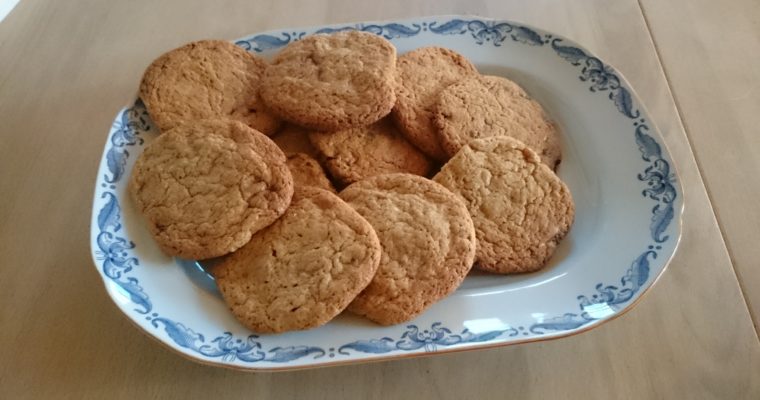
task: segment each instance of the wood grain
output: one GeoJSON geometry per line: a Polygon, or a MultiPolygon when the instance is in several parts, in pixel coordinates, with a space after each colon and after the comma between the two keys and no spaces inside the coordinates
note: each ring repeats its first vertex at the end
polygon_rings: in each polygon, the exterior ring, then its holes
{"type": "Polygon", "coordinates": [[[644,0],[643,6],[661,56],[662,62],[686,126],[687,133],[692,144],[737,274],[742,284],[756,327],[760,325],[760,248],[757,244],[760,221],[760,180],[758,176],[760,169],[760,17],[760,2],[753,0],[743,0],[721,3],[704,0],[680,0],[667,2],[644,0]],[[672,24],[675,17],[680,24],[672,24]]]}
{"type": "Polygon", "coordinates": [[[253,398],[380,399],[391,398],[438,399],[489,398],[760,399],[760,347],[708,199],[637,1],[538,1],[369,1],[359,4],[349,1],[231,1],[101,2],[93,1],[47,2],[24,0],[0,26],[0,261],[0,398],[159,398],[166,399],[253,398]],[[627,315],[584,334],[555,341],[419,359],[276,374],[248,374],[197,365],[166,351],[132,327],[110,302],[91,263],[88,246],[90,207],[96,168],[112,118],[133,96],[144,67],[161,52],[191,40],[210,37],[231,38],[266,29],[444,13],[469,13],[524,21],[573,38],[621,69],[635,87],[661,130],[679,170],[685,193],[684,232],[679,251],[656,287],[627,315]]]}

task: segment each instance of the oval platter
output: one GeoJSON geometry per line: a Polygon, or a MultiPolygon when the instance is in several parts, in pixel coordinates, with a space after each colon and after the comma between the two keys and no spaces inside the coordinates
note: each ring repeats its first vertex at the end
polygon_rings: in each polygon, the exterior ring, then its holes
{"type": "Polygon", "coordinates": [[[504,277],[472,272],[456,292],[410,322],[385,328],[346,313],[326,325],[313,330],[275,335],[258,335],[243,328],[228,311],[211,278],[196,261],[167,258],[154,243],[126,193],[126,184],[136,157],[158,134],[140,100],[118,112],[110,130],[97,175],[91,223],[91,246],[94,263],[110,297],[129,320],[154,339],[185,356],[199,362],[246,370],[283,370],[466,350],[558,338],[586,331],[629,310],[663,272],[676,249],[680,237],[683,200],[675,168],[656,127],[632,89],[619,72],[573,41],[537,28],[509,21],[470,16],[440,16],[396,21],[366,22],[256,33],[236,41],[238,46],[269,59],[282,47],[309,34],[354,29],[373,33],[391,40],[400,54],[419,47],[435,45],[450,48],[468,57],[482,73],[508,77],[521,85],[545,108],[561,129],[563,157],[558,173],[568,185],[576,201],[576,221],[545,270],[531,274],[504,277]]]}

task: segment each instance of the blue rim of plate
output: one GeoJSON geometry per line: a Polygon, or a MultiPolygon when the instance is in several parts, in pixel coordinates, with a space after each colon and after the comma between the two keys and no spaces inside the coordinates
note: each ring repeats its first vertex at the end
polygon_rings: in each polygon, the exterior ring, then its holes
{"type": "MultiPolygon", "coordinates": [[[[667,159],[663,144],[650,134],[654,127],[642,117],[647,112],[634,98],[632,89],[619,72],[570,40],[523,24],[472,16],[439,16],[396,22],[389,21],[354,24],[340,24],[314,29],[283,30],[252,35],[234,43],[253,54],[280,48],[307,35],[352,30],[368,32],[390,39],[412,37],[424,32],[440,35],[463,35],[471,38],[476,45],[499,47],[506,41],[544,48],[567,61],[568,67],[578,70],[578,79],[588,85],[588,90],[600,96],[606,96],[621,116],[633,122],[632,137],[641,155],[641,171],[636,177],[642,187],[641,194],[652,202],[649,235],[650,243],[631,263],[617,282],[599,283],[586,293],[578,295],[576,308],[531,325],[474,334],[465,328],[446,327],[439,321],[425,327],[410,324],[400,326],[397,336],[365,338],[329,348],[306,345],[267,348],[265,341],[255,334],[238,338],[228,331],[211,338],[158,312],[137,278],[129,274],[141,265],[135,253],[135,244],[121,235],[121,208],[115,191],[117,183],[123,179],[131,147],[144,145],[142,135],[151,129],[147,112],[139,99],[118,114],[110,133],[105,154],[107,173],[97,177],[94,205],[106,201],[92,216],[97,229],[92,238],[92,256],[102,278],[115,284],[130,300],[134,307],[132,311],[149,322],[153,328],[164,331],[173,344],[203,358],[195,360],[233,368],[240,367],[229,363],[239,360],[254,369],[263,362],[282,364],[308,357],[315,359],[329,357],[326,363],[298,365],[296,369],[347,362],[361,362],[362,358],[349,358],[353,354],[421,354],[459,349],[457,345],[478,343],[482,345],[466,349],[503,345],[557,338],[580,332],[625,313],[665,270],[666,264],[657,276],[650,275],[650,262],[660,256],[673,257],[681,234],[667,234],[676,218],[679,224],[684,201],[679,199],[680,188],[676,180],[675,167],[667,159]],[[660,254],[663,244],[676,241],[671,254],[660,254]],[[501,341],[497,339],[520,336],[519,340],[501,341]],[[616,312],[609,312],[614,305],[616,312]]],[[[145,332],[163,343],[157,332],[145,332]]]]}

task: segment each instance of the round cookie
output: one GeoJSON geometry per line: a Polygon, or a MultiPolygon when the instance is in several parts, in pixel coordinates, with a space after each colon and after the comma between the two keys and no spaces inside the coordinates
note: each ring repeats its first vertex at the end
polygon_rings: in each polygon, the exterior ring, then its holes
{"type": "Polygon", "coordinates": [[[278,128],[281,122],[266,109],[258,94],[260,81],[267,64],[261,59],[227,41],[213,40],[205,40],[191,43],[163,54],[150,65],[145,72],[138,92],[152,119],[162,132],[166,131],[182,123],[202,119],[229,118],[243,123],[267,135],[272,135],[278,128]]]}
{"type": "Polygon", "coordinates": [[[325,174],[320,164],[313,158],[303,153],[295,153],[287,157],[287,165],[292,175],[295,187],[306,186],[313,186],[328,190],[334,193],[336,191],[332,184],[325,174]]]}
{"type": "Polygon", "coordinates": [[[509,136],[523,142],[540,155],[543,162],[553,169],[561,159],[560,143],[557,129],[539,103],[532,99],[528,95],[520,86],[508,79],[495,76],[474,76],[451,85],[442,91],[439,95],[434,116],[434,123],[437,128],[442,147],[451,157],[463,146],[472,139],[494,136],[509,136]]]}
{"type": "Polygon", "coordinates": [[[377,233],[383,250],[379,268],[371,283],[349,306],[349,310],[383,325],[391,325],[410,320],[438,301],[450,294],[460,285],[471,268],[474,260],[476,244],[474,227],[465,204],[454,194],[442,186],[428,179],[408,174],[387,174],[369,178],[350,185],[339,195],[370,222],[377,233]]]}
{"type": "Polygon", "coordinates": [[[319,158],[317,151],[311,143],[308,136],[308,130],[293,124],[287,123],[279,132],[272,136],[272,139],[286,155],[291,155],[297,153],[303,153],[314,158],[319,158]]]}
{"type": "Polygon", "coordinates": [[[432,165],[430,161],[401,135],[391,121],[386,118],[376,123],[368,126],[355,128],[334,132],[310,132],[309,138],[332,176],[343,184],[350,184],[368,177],[388,173],[403,172],[425,176],[430,172],[432,165]]]}
{"type": "Polygon", "coordinates": [[[288,208],[293,192],[293,183],[284,155],[270,139],[240,122],[229,120],[202,120],[180,125],[162,134],[146,147],[135,163],[129,183],[129,191],[139,211],[146,217],[150,231],[161,249],[168,255],[191,259],[206,259],[230,253],[247,243],[255,232],[273,223],[288,208]]]}
{"type": "Polygon", "coordinates": [[[451,50],[438,47],[426,47],[414,50],[399,57],[397,65],[400,83],[397,93],[397,100],[392,113],[395,121],[408,140],[425,153],[436,160],[443,161],[447,160],[448,156],[441,146],[434,126],[432,122],[434,107],[440,92],[448,86],[460,80],[478,73],[476,68],[463,56],[451,50]]]}
{"type": "Polygon", "coordinates": [[[252,331],[263,333],[272,333],[313,328],[324,324],[336,316],[369,284],[377,269],[381,252],[380,243],[370,224],[337,196],[325,190],[312,187],[298,187],[291,205],[282,217],[270,226],[256,234],[248,244],[225,259],[212,270],[224,299],[237,319],[252,331]]]}
{"type": "Polygon", "coordinates": [[[478,241],[476,268],[497,273],[513,273],[530,272],[542,268],[551,256],[560,240],[566,235],[574,218],[574,204],[569,189],[540,159],[536,153],[521,142],[507,136],[496,136],[469,141],[443,168],[433,179],[462,197],[467,204],[474,223],[478,241]]]}
{"type": "Polygon", "coordinates": [[[347,31],[331,34],[316,34],[291,43],[280,52],[266,69],[261,89],[261,97],[280,117],[296,124],[319,130],[339,130],[373,123],[389,113],[395,101],[395,85],[396,51],[394,46],[384,38],[370,33],[354,31],[347,31]]]}

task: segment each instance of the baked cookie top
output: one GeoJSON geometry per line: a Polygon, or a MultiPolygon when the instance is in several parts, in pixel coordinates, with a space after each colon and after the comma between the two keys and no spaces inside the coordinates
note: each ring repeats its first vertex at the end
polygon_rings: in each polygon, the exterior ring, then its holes
{"type": "Polygon", "coordinates": [[[407,141],[387,117],[372,125],[331,132],[310,132],[309,138],[332,176],[344,184],[349,184],[371,176],[389,173],[403,172],[425,176],[430,172],[432,165],[425,155],[407,141]]]}
{"type": "Polygon", "coordinates": [[[551,256],[560,240],[566,235],[574,219],[574,204],[568,187],[540,160],[538,155],[524,144],[508,136],[494,136],[470,141],[448,162],[433,179],[463,198],[467,205],[475,226],[478,242],[475,266],[483,270],[498,273],[515,273],[535,271],[543,267],[551,256]]]}
{"type": "Polygon", "coordinates": [[[431,305],[454,291],[461,283],[472,266],[474,260],[476,244],[474,227],[465,204],[454,194],[442,186],[428,179],[408,174],[387,174],[369,178],[351,185],[341,192],[340,196],[369,221],[377,233],[383,250],[379,268],[371,283],[349,306],[349,310],[384,325],[396,324],[412,319],[431,305]]]}
{"type": "Polygon", "coordinates": [[[317,130],[336,130],[371,124],[389,113],[395,101],[395,85],[396,51],[394,46],[384,38],[370,33],[354,31],[348,31],[331,34],[316,34],[291,43],[280,51],[265,71],[261,91],[262,99],[282,118],[297,124],[317,130]]]}
{"type": "Polygon", "coordinates": [[[226,303],[239,321],[254,332],[269,333],[307,329],[322,325],[337,315],[368,285],[376,271],[380,258],[380,243],[370,224],[348,205],[335,195],[325,190],[312,187],[299,187],[293,197],[292,204],[281,218],[265,229],[257,233],[249,243],[225,259],[212,270],[226,303]]]}
{"type": "Polygon", "coordinates": [[[334,193],[336,191],[329,179],[327,177],[321,165],[313,158],[303,153],[295,153],[287,156],[287,165],[291,172],[295,187],[306,186],[312,186],[328,190],[334,193]]]}
{"type": "Polygon", "coordinates": [[[449,156],[453,156],[459,149],[472,139],[494,136],[509,136],[519,140],[538,153],[545,164],[553,168],[559,163],[561,156],[560,146],[557,129],[539,103],[529,97],[521,87],[509,79],[495,76],[473,76],[452,84],[440,93],[435,109],[434,120],[442,146],[449,156]]]}
{"type": "Polygon", "coordinates": [[[274,133],[281,123],[264,106],[258,95],[260,80],[266,66],[264,61],[229,42],[217,40],[205,40],[191,43],[163,54],[150,65],[145,72],[139,90],[139,95],[145,104],[152,119],[162,132],[189,121],[212,118],[229,118],[243,123],[267,135],[274,133]]]}
{"type": "Polygon", "coordinates": [[[288,208],[293,191],[293,183],[284,155],[270,139],[240,122],[229,120],[200,120],[180,125],[160,135],[146,147],[135,163],[129,182],[129,191],[139,211],[146,217],[150,231],[162,250],[169,255],[191,259],[204,259],[220,256],[234,251],[249,241],[252,234],[274,222],[288,208]]]}
{"type": "Polygon", "coordinates": [[[438,47],[425,47],[408,52],[399,57],[397,65],[400,84],[397,93],[397,100],[392,114],[396,122],[409,141],[429,156],[439,161],[444,161],[448,159],[446,152],[442,148],[432,121],[436,101],[441,90],[452,84],[477,73],[476,68],[462,55],[452,50],[438,47]]]}

